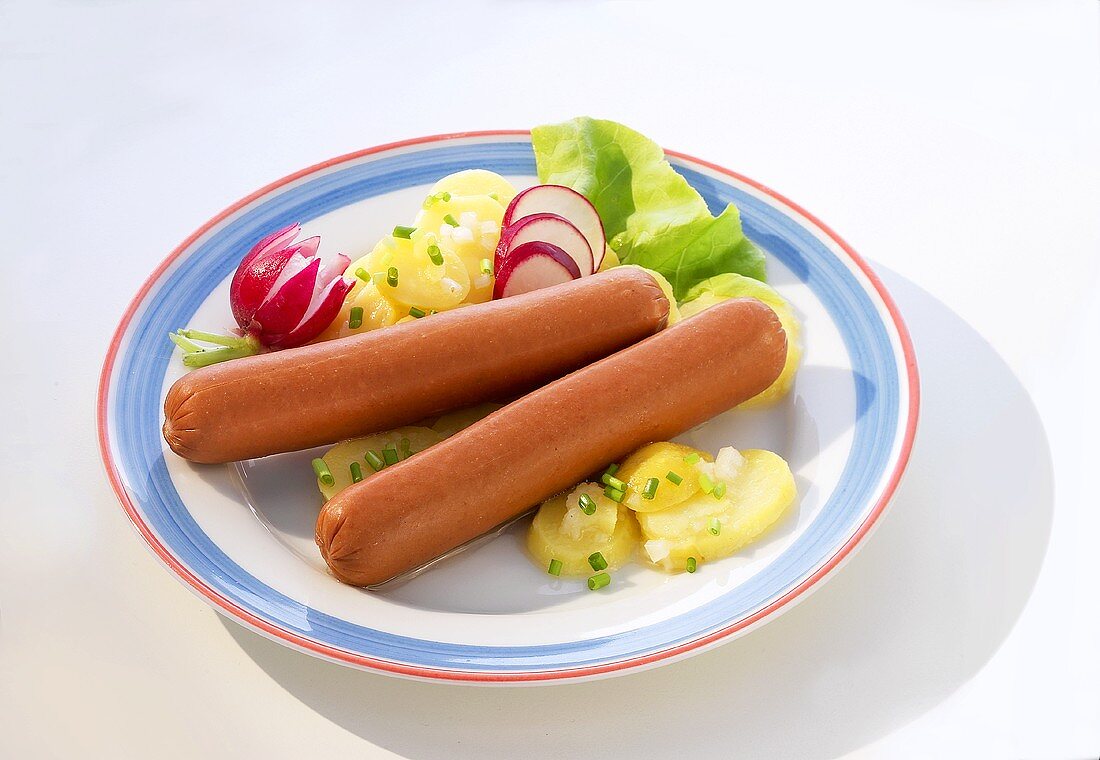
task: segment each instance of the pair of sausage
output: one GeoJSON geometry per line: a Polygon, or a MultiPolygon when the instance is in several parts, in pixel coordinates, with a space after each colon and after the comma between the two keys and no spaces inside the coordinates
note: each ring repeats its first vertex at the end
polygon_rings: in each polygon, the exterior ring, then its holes
{"type": "Polygon", "coordinates": [[[622,268],[543,290],[352,337],[196,370],[173,386],[166,398],[164,436],[174,451],[196,462],[223,462],[314,446],[406,424],[443,411],[521,392],[559,377],[439,444],[341,491],[321,508],[315,540],[334,575],[352,585],[376,585],[419,566],[505,522],[648,442],[672,438],[766,389],[778,377],[786,357],[786,336],[774,311],[755,299],[730,300],[665,330],[670,304],[653,278],[639,269],[622,268]]]}

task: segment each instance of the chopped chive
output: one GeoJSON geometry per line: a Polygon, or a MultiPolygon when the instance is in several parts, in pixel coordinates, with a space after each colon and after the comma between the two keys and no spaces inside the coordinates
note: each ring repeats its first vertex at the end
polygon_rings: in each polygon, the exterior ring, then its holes
{"type": "Polygon", "coordinates": [[[588,562],[594,571],[601,571],[607,569],[608,564],[601,552],[597,551],[588,557],[588,562]]]}
{"type": "Polygon", "coordinates": [[[358,306],[351,308],[349,315],[349,328],[354,329],[361,327],[363,322],[363,308],[358,306]]]}
{"type": "Polygon", "coordinates": [[[409,315],[418,318],[424,317],[427,313],[425,311],[417,307],[411,307],[409,311],[409,315]]]}
{"type": "Polygon", "coordinates": [[[443,191],[427,196],[422,206],[424,209],[428,209],[437,202],[449,202],[451,199],[451,193],[447,191],[443,191]]]}
{"type": "Polygon", "coordinates": [[[386,466],[396,464],[400,459],[395,445],[389,443],[382,451],[382,456],[386,466]]]}
{"type": "Polygon", "coordinates": [[[493,268],[492,263],[489,258],[484,258],[480,260],[479,266],[481,274],[489,275],[493,275],[493,268]]]}
{"type": "Polygon", "coordinates": [[[320,458],[316,458],[312,460],[312,466],[318,480],[323,484],[327,486],[333,486],[335,483],[335,479],[324,460],[320,458]]]}
{"type": "Polygon", "coordinates": [[[611,475],[605,474],[602,480],[605,485],[614,489],[625,492],[626,488],[626,484],[621,480],[611,475]]]}
{"type": "Polygon", "coordinates": [[[604,490],[605,496],[620,504],[625,498],[625,492],[614,488],[609,485],[604,490]]]}
{"type": "Polygon", "coordinates": [[[688,573],[692,573],[696,572],[697,566],[697,561],[695,557],[688,557],[686,564],[686,569],[688,573]]]}
{"type": "Polygon", "coordinates": [[[562,562],[557,559],[551,559],[547,571],[548,574],[555,576],[560,576],[562,569],[562,562]]]}
{"type": "Polygon", "coordinates": [[[366,281],[370,281],[371,277],[370,273],[362,267],[358,267],[355,271],[355,276],[361,280],[366,281]]]}
{"type": "Polygon", "coordinates": [[[411,239],[411,235],[416,231],[417,227],[403,226],[399,225],[394,227],[392,235],[397,238],[407,239],[411,239]]]}
{"type": "Polygon", "coordinates": [[[386,466],[384,461],[380,455],[374,450],[368,450],[366,453],[364,458],[374,471],[377,472],[381,470],[386,466]]]}
{"type": "Polygon", "coordinates": [[[444,260],[441,251],[438,245],[432,244],[427,247],[427,254],[434,265],[443,266],[444,260]]]}
{"type": "Polygon", "coordinates": [[[489,197],[495,201],[499,201],[499,197],[497,193],[496,192],[492,192],[488,194],[488,198],[489,197]]]}
{"type": "Polygon", "coordinates": [[[727,486],[725,482],[719,482],[715,487],[712,492],[712,494],[715,498],[719,499],[723,498],[726,492],[727,486]]]}
{"type": "Polygon", "coordinates": [[[581,494],[578,499],[581,510],[587,515],[591,515],[595,513],[596,509],[596,502],[587,494],[581,494]]]}
{"type": "Polygon", "coordinates": [[[449,213],[444,216],[443,221],[447,224],[452,227],[456,227],[460,226],[458,222],[452,214],[449,213]]]}
{"type": "Polygon", "coordinates": [[[667,480],[678,486],[682,483],[683,479],[682,477],[673,471],[669,471],[665,476],[667,480]]]}
{"type": "Polygon", "coordinates": [[[399,280],[399,272],[397,267],[392,266],[388,268],[386,275],[386,282],[392,287],[397,287],[399,280]]]}
{"type": "Polygon", "coordinates": [[[693,452],[687,455],[683,458],[686,463],[692,465],[698,463],[701,459],[700,454],[693,452]]]}
{"type": "Polygon", "coordinates": [[[654,499],[659,483],[659,479],[654,477],[648,479],[645,484],[642,491],[642,497],[648,500],[654,499]]]}
{"type": "Polygon", "coordinates": [[[621,466],[617,463],[611,463],[605,471],[605,475],[610,476],[614,476],[619,470],[621,466]]]}
{"type": "Polygon", "coordinates": [[[716,484],[711,479],[711,478],[704,473],[699,473],[699,482],[703,492],[709,494],[716,488],[716,484]]]}
{"type": "Polygon", "coordinates": [[[409,438],[406,437],[401,439],[400,446],[401,458],[405,459],[411,456],[412,453],[411,448],[411,442],[409,438]]]}
{"type": "Polygon", "coordinates": [[[721,523],[717,517],[713,517],[709,522],[708,530],[711,534],[716,536],[720,534],[721,530],[721,523]]]}
{"type": "Polygon", "coordinates": [[[424,209],[428,209],[437,202],[449,202],[451,199],[451,193],[447,191],[443,191],[427,196],[422,206],[424,209]]]}
{"type": "Polygon", "coordinates": [[[605,572],[601,572],[590,577],[587,582],[588,588],[593,591],[600,589],[609,585],[611,580],[610,575],[605,572]]]}
{"type": "Polygon", "coordinates": [[[358,461],[352,461],[349,466],[351,475],[352,482],[357,483],[363,480],[362,468],[358,461]]]}

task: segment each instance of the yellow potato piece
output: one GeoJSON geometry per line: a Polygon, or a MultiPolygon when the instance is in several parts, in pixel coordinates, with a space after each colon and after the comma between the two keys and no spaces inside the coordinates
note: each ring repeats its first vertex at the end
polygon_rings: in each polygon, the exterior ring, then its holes
{"type": "Polygon", "coordinates": [[[527,547],[536,564],[545,571],[554,558],[562,563],[561,576],[588,576],[595,572],[587,559],[598,550],[608,563],[608,571],[618,568],[633,558],[640,534],[636,519],[630,511],[604,496],[601,485],[584,482],[568,495],[562,494],[549,499],[541,505],[532,522],[527,534],[527,547]],[[594,515],[585,515],[579,505],[579,496],[583,493],[589,495],[597,504],[594,515]]]}
{"type": "Polygon", "coordinates": [[[451,412],[443,415],[431,425],[432,429],[445,438],[452,435],[482,419],[503,406],[502,404],[488,402],[472,407],[451,412]]]}
{"type": "Polygon", "coordinates": [[[432,195],[443,192],[448,192],[454,195],[486,195],[495,194],[497,200],[502,206],[506,206],[516,194],[516,190],[510,182],[500,175],[492,171],[481,169],[471,169],[457,172],[444,177],[435,183],[428,194],[432,195]]]}
{"type": "Polygon", "coordinates": [[[486,195],[453,195],[449,201],[439,201],[420,211],[415,220],[418,232],[436,235],[441,248],[458,256],[467,270],[471,285],[466,301],[470,303],[482,303],[491,299],[493,290],[493,275],[481,272],[481,262],[486,259],[492,267],[496,248],[500,237],[500,227],[504,212],[504,206],[486,195]],[[460,222],[460,229],[455,228],[444,221],[447,215],[460,222]]]}
{"type": "Polygon", "coordinates": [[[692,556],[699,562],[716,560],[734,553],[758,537],[777,521],[796,499],[797,493],[793,476],[786,462],[776,454],[761,450],[741,451],[744,461],[734,481],[728,484],[725,496],[719,499],[709,494],[700,493],[674,507],[658,512],[639,513],[638,518],[647,548],[640,553],[649,560],[648,549],[656,546],[648,542],[663,542],[668,551],[667,557],[655,563],[667,572],[685,571],[687,559],[692,556]],[[720,524],[718,536],[710,532],[711,520],[717,518],[720,524]]]}
{"type": "Polygon", "coordinates": [[[696,453],[703,461],[712,462],[714,458],[708,453],[679,443],[662,442],[646,445],[628,457],[616,473],[617,477],[627,484],[627,493],[623,503],[634,511],[647,512],[663,510],[676,505],[695,495],[700,489],[698,469],[685,461],[685,457],[696,453]],[[658,488],[652,500],[643,498],[642,493],[649,478],[658,478],[658,488]],[[683,479],[679,486],[667,479],[668,472],[674,472],[683,479]]]}
{"type": "Polygon", "coordinates": [[[378,269],[382,256],[389,250],[391,237],[387,236],[377,243],[371,252],[352,262],[347,269],[344,276],[354,281],[353,287],[345,297],[341,310],[333,320],[314,342],[332,339],[380,328],[394,324],[400,315],[407,312],[407,307],[382,295],[370,275],[378,269]],[[352,329],[349,324],[351,309],[357,306],[363,308],[363,324],[358,328],[352,329]],[[366,280],[355,275],[356,271],[361,269],[369,275],[366,280]]]}
{"type": "Polygon", "coordinates": [[[415,426],[407,426],[369,436],[347,440],[336,445],[325,453],[322,457],[333,476],[335,483],[330,487],[318,481],[318,487],[325,499],[330,499],[337,493],[352,484],[351,463],[358,462],[364,479],[374,474],[374,470],[367,462],[365,456],[368,451],[373,451],[381,456],[384,448],[392,444],[401,456],[404,448],[403,442],[406,438],[409,443],[408,448],[414,455],[443,440],[442,436],[430,428],[415,426]]]}
{"type": "Polygon", "coordinates": [[[328,340],[355,334],[388,326],[396,323],[401,307],[383,296],[373,282],[366,282],[356,277],[356,284],[346,297],[339,313],[320,336],[316,340],[328,340]],[[353,307],[363,308],[362,324],[357,328],[350,328],[350,314],[353,307]]]}
{"type": "Polygon", "coordinates": [[[370,269],[374,282],[380,293],[390,300],[409,307],[417,307],[425,311],[433,309],[439,311],[454,308],[464,301],[470,290],[470,279],[467,269],[455,253],[440,245],[443,265],[434,263],[428,253],[428,247],[437,241],[435,236],[418,229],[410,239],[386,237],[369,257],[370,269]],[[396,286],[388,284],[387,273],[391,267],[397,268],[398,280],[396,286]]]}
{"type": "Polygon", "coordinates": [[[790,304],[772,288],[766,284],[754,279],[735,274],[723,274],[705,281],[688,292],[688,299],[680,307],[680,315],[686,319],[714,305],[730,298],[753,297],[763,302],[775,311],[787,335],[788,351],[784,366],[777,380],[768,388],[756,396],[742,403],[738,408],[759,408],[773,403],[788,393],[793,383],[802,354],[801,339],[801,325],[790,304]]]}

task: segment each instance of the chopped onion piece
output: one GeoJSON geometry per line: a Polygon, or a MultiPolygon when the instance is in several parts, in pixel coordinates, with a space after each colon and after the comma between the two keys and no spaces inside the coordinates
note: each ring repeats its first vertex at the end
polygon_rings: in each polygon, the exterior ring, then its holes
{"type": "Polygon", "coordinates": [[[737,477],[744,463],[744,458],[737,449],[730,447],[723,447],[717,454],[713,467],[713,477],[730,485],[737,477]]]}
{"type": "Polygon", "coordinates": [[[644,543],[644,548],[651,561],[658,564],[670,556],[671,546],[667,540],[659,539],[657,540],[649,540],[644,543]]]}

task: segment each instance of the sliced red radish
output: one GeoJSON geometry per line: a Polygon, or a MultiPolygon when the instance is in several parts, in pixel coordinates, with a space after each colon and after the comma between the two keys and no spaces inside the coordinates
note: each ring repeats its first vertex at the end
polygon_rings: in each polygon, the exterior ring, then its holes
{"type": "Polygon", "coordinates": [[[541,213],[551,213],[565,218],[583,234],[589,244],[594,260],[593,271],[599,270],[605,251],[605,235],[603,225],[598,213],[588,199],[574,190],[565,186],[548,184],[534,186],[524,190],[515,196],[507,208],[503,217],[502,226],[506,228],[523,217],[541,213]]]}
{"type": "Polygon", "coordinates": [[[274,283],[279,279],[288,263],[293,257],[296,251],[291,247],[266,253],[260,256],[251,256],[239,266],[231,283],[230,300],[233,315],[238,324],[247,327],[252,321],[254,315],[271,293],[274,283]]]}
{"type": "Polygon", "coordinates": [[[496,252],[495,270],[499,272],[501,266],[512,250],[529,242],[538,241],[549,243],[564,251],[576,264],[581,276],[586,276],[595,272],[592,250],[583,234],[565,218],[553,213],[539,213],[523,217],[503,229],[496,252]]]}
{"type": "Polygon", "coordinates": [[[324,330],[327,325],[332,322],[342,307],[344,298],[354,285],[354,281],[345,279],[337,275],[328,284],[315,293],[299,324],[284,335],[265,336],[266,345],[273,348],[290,348],[299,346],[311,340],[324,330]]]}
{"type": "Polygon", "coordinates": [[[512,296],[571,281],[580,277],[581,273],[574,259],[558,246],[544,241],[531,241],[521,244],[510,250],[498,269],[494,289],[494,299],[512,296]]]}
{"type": "Polygon", "coordinates": [[[293,256],[284,268],[272,292],[252,317],[264,334],[281,335],[290,331],[300,323],[313,298],[316,289],[317,277],[321,261],[317,258],[305,259],[299,256],[293,256]],[[295,272],[287,278],[283,279],[289,271],[295,272]]]}

